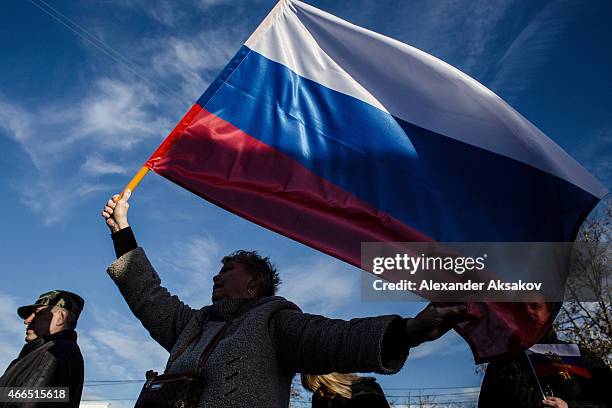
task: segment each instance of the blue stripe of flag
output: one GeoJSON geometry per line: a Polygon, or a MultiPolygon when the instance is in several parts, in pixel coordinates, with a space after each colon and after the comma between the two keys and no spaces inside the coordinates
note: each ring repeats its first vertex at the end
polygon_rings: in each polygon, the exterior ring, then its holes
{"type": "Polygon", "coordinates": [[[288,155],[315,173],[414,228],[438,241],[573,241],[574,227],[597,201],[595,197],[566,181],[520,162],[452,139],[405,122],[362,101],[301,77],[286,67],[243,47],[221,75],[212,92],[207,91],[199,102],[211,112],[265,143],[288,155]]]}

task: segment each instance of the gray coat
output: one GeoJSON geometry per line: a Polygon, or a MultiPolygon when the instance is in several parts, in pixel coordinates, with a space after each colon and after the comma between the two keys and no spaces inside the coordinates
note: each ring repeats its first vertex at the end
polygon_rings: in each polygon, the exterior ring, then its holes
{"type": "MultiPolygon", "coordinates": [[[[387,374],[395,373],[402,367],[408,353],[407,349],[383,359],[382,346],[385,333],[402,325],[403,320],[398,316],[388,316],[354,319],[347,321],[302,313],[297,306],[281,297],[265,297],[258,300],[250,309],[236,317],[210,356],[203,370],[204,390],[199,403],[199,407],[238,407],[265,408],[288,407],[291,381],[296,372],[318,373],[339,372],[377,372],[387,374]]],[[[205,345],[225,323],[211,320],[205,322],[207,307],[198,310],[190,308],[162,287],[160,279],[148,260],[142,247],[127,253],[112,263],[107,272],[115,282],[132,311],[155,340],[171,354],[165,371],[173,373],[173,363],[186,343],[200,336],[204,337],[191,346],[205,345]]]]}

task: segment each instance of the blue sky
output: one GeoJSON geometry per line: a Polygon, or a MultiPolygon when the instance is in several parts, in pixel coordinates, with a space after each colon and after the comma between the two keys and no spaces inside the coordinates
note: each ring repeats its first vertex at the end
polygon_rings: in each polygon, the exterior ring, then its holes
{"type": "MultiPolygon", "coordinates": [[[[62,288],[78,292],[88,301],[79,325],[80,343],[86,359],[86,380],[141,379],[148,368],[161,368],[167,357],[131,314],[104,270],[114,258],[110,237],[99,213],[108,196],[119,191],[148,157],[273,6],[274,1],[198,0],[191,1],[95,0],[89,1],[55,1],[50,4],[69,19],[80,36],[30,2],[4,2],[0,14],[0,153],[3,225],[0,242],[3,263],[0,293],[0,368],[2,372],[23,344],[24,326],[15,313],[16,305],[28,303],[49,289],[62,288]]],[[[609,44],[612,3],[605,1],[422,1],[310,1],[313,5],[362,26],[411,44],[452,64],[492,89],[566,150],[609,188],[612,184],[612,48],[609,44]]],[[[424,306],[417,303],[361,303],[359,270],[242,220],[188,193],[155,174],[148,175],[131,199],[131,223],[167,287],[191,304],[198,307],[209,302],[212,276],[217,272],[220,257],[237,248],[255,249],[270,256],[280,268],[284,282],[281,293],[308,311],[341,318],[396,313],[411,317],[424,306]]],[[[466,386],[479,383],[467,345],[452,332],[436,342],[416,349],[399,375],[379,378],[385,388],[466,386]]],[[[85,399],[134,398],[138,386],[85,386],[85,399]]],[[[131,402],[115,401],[115,406],[131,402]]]]}

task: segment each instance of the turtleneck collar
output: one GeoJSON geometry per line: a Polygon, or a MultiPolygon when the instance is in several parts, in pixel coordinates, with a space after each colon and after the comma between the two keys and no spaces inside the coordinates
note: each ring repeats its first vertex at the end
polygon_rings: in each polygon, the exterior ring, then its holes
{"type": "Polygon", "coordinates": [[[230,320],[239,314],[250,304],[257,299],[255,298],[240,298],[238,299],[232,299],[213,303],[209,308],[209,315],[211,319],[216,320],[221,320],[225,321],[230,320]]]}

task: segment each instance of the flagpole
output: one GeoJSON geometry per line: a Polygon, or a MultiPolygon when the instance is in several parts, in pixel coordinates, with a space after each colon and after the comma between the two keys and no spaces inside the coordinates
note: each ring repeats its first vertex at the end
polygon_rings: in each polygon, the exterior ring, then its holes
{"type": "Polygon", "coordinates": [[[116,198],[115,202],[119,201],[123,196],[126,190],[128,189],[132,191],[135,189],[142,180],[148,173],[149,172],[149,168],[145,166],[143,166],[130,181],[127,185],[123,190],[120,195],[116,198]]]}
{"type": "Polygon", "coordinates": [[[525,351],[525,355],[527,359],[528,363],[535,378],[539,389],[544,400],[546,399],[546,396],[541,386],[539,379],[535,370],[527,353],[527,351],[525,351]]]}

